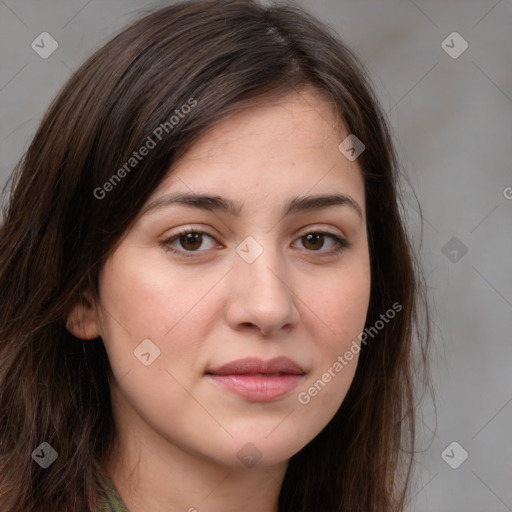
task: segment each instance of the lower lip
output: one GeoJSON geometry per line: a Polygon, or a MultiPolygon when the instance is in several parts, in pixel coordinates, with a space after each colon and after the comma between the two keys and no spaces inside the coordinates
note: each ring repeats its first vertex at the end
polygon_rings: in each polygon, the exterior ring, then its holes
{"type": "Polygon", "coordinates": [[[215,375],[209,374],[208,376],[215,382],[226,389],[241,396],[246,399],[253,401],[269,401],[277,399],[285,395],[298,386],[304,375],[289,374],[285,374],[277,376],[251,375],[215,375]]]}

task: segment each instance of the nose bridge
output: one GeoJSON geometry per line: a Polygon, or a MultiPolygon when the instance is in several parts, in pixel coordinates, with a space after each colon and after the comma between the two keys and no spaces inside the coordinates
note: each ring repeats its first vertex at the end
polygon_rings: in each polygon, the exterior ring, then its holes
{"type": "Polygon", "coordinates": [[[282,255],[271,233],[267,233],[247,237],[237,246],[232,278],[234,279],[234,285],[237,290],[232,297],[236,297],[235,309],[238,313],[236,317],[238,322],[256,324],[262,331],[271,331],[295,320],[294,313],[295,309],[294,298],[284,255],[282,255]]]}
{"type": "Polygon", "coordinates": [[[257,289],[259,294],[266,295],[270,295],[276,292],[282,292],[281,288],[285,287],[282,281],[286,276],[278,276],[285,273],[285,267],[282,256],[277,245],[273,240],[272,234],[267,233],[266,235],[256,235],[258,239],[253,236],[249,236],[239,244],[236,250],[237,254],[236,265],[237,269],[243,277],[244,283],[250,284],[252,289],[257,289]]]}

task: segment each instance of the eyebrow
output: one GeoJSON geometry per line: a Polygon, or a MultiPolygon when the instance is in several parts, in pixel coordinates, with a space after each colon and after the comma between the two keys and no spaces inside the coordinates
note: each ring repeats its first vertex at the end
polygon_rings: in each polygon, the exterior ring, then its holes
{"type": "MultiPolygon", "coordinates": [[[[176,204],[212,212],[219,211],[227,213],[234,216],[238,216],[242,213],[243,203],[216,195],[189,193],[184,192],[182,193],[174,193],[168,194],[157,199],[145,206],[142,210],[140,216],[146,215],[156,210],[176,204]]],[[[323,194],[325,195],[305,196],[299,196],[291,199],[284,205],[282,213],[283,217],[287,215],[312,211],[334,206],[343,206],[348,207],[357,213],[360,218],[363,218],[362,210],[356,201],[344,194],[323,194]]]]}

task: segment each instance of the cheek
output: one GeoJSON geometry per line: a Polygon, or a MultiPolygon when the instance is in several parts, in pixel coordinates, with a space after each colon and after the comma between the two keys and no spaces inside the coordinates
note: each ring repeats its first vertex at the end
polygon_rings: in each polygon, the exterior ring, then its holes
{"type": "Polygon", "coordinates": [[[360,349],[359,334],[363,331],[370,299],[370,268],[364,264],[360,266],[352,266],[344,272],[333,273],[332,278],[324,282],[321,293],[311,294],[307,304],[317,315],[310,315],[311,323],[311,353],[315,355],[315,369],[298,392],[298,402],[309,412],[314,410],[318,420],[309,424],[312,429],[321,427],[328,422],[339,408],[352,382],[356,370],[360,349]]]}
{"type": "Polygon", "coordinates": [[[100,295],[102,299],[102,304],[116,320],[126,326],[131,333],[146,336],[150,333],[161,335],[171,328],[175,320],[187,306],[188,302],[195,300],[193,285],[187,287],[187,294],[182,292],[183,284],[179,274],[171,271],[158,259],[151,255],[152,251],[147,251],[148,257],[144,257],[143,250],[132,249],[125,247],[123,251],[113,254],[104,267],[100,279],[100,295]]]}
{"type": "Polygon", "coordinates": [[[186,390],[201,363],[201,347],[210,330],[210,320],[214,315],[206,309],[212,306],[212,298],[204,292],[215,286],[218,276],[198,278],[196,273],[172,270],[162,259],[152,258],[141,251],[124,247],[122,252],[114,253],[104,266],[100,277],[101,317],[102,335],[117,385],[119,403],[128,403],[122,409],[125,413],[131,406],[157,430],[162,430],[171,417],[175,417],[178,410],[183,424],[194,423],[187,418],[201,412],[186,390]],[[149,353],[147,366],[142,356],[149,353]]]}
{"type": "Polygon", "coordinates": [[[319,345],[325,348],[325,353],[331,354],[344,349],[363,330],[369,304],[370,292],[370,273],[368,265],[363,264],[356,266],[351,266],[331,274],[328,279],[324,279],[321,284],[321,288],[318,292],[309,294],[305,303],[317,316],[316,321],[318,326],[323,326],[322,332],[326,332],[325,336],[316,336],[319,345]]]}
{"type": "Polygon", "coordinates": [[[121,252],[114,253],[104,266],[100,275],[101,319],[101,331],[113,369],[118,368],[118,374],[140,364],[134,357],[133,351],[145,340],[149,339],[161,351],[154,366],[165,367],[177,366],[172,361],[190,361],[192,365],[197,359],[197,353],[213,322],[213,311],[208,311],[212,301],[206,292],[214,287],[218,279],[217,275],[206,276],[195,272],[172,269],[161,255],[153,256],[150,251],[134,248],[126,248],[121,252]]]}
{"type": "MultiPolygon", "coordinates": [[[[160,263],[153,264],[149,259],[138,258],[135,250],[125,250],[120,254],[114,254],[104,266],[100,279],[100,295],[102,299],[102,306],[120,323],[128,327],[130,331],[148,330],[154,333],[165,330],[164,318],[174,311],[178,314],[183,305],[183,295],[179,293],[180,284],[176,277],[160,263]]],[[[171,324],[173,318],[169,318],[167,323],[171,324]]],[[[145,335],[150,333],[136,332],[145,335]]]]}

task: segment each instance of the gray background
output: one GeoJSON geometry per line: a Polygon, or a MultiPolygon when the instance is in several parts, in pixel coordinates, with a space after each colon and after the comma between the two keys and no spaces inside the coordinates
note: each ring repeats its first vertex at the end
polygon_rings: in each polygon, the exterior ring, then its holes
{"type": "MultiPolygon", "coordinates": [[[[305,0],[296,2],[330,24],[356,52],[369,68],[381,101],[391,121],[402,165],[420,202],[424,218],[422,231],[417,206],[409,184],[405,187],[409,225],[424,268],[426,283],[434,306],[435,348],[432,359],[437,415],[429,398],[418,408],[420,449],[416,482],[409,510],[429,512],[512,512],[512,445],[510,438],[512,419],[511,337],[512,325],[512,228],[512,168],[510,154],[512,139],[512,0],[491,1],[395,0],[305,0]],[[453,58],[442,48],[442,42],[456,30],[470,45],[458,58],[453,58]],[[470,456],[455,470],[440,455],[455,440],[470,456]],[[463,246],[468,250],[461,258],[463,246]]],[[[121,0],[0,0],[1,47],[0,90],[0,186],[4,183],[17,160],[26,149],[49,102],[83,60],[127,23],[140,16],[140,9],[170,3],[121,0]],[[47,59],[43,59],[30,48],[33,40],[45,30],[57,40],[60,47],[47,59]]],[[[461,450],[457,445],[445,458],[453,464],[459,460],[461,450]]],[[[459,43],[448,38],[447,44],[458,50],[459,43]]]]}

